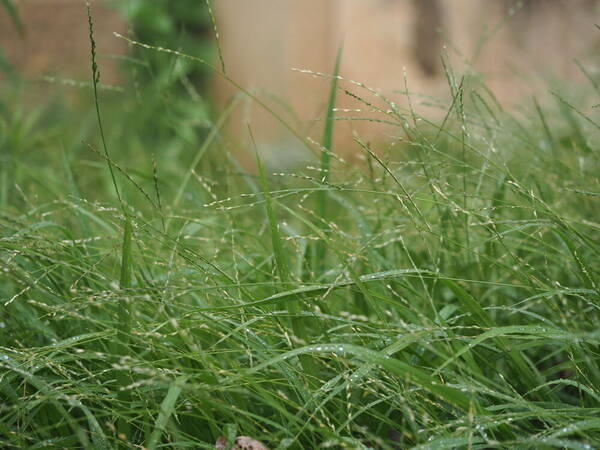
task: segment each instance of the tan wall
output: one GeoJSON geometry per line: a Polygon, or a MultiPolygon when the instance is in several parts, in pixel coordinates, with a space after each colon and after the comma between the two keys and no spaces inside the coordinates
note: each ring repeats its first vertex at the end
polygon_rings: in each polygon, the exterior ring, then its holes
{"type": "MultiPolygon", "coordinates": [[[[0,46],[4,54],[21,73],[31,77],[47,74],[71,79],[88,80],[91,75],[90,47],[88,21],[84,0],[14,0],[26,31],[25,35],[20,37],[5,10],[0,7],[0,46]]],[[[105,1],[92,1],[95,36],[102,81],[107,84],[119,82],[118,62],[106,56],[113,54],[124,54],[127,50],[124,41],[113,37],[113,31],[124,33],[127,26],[115,10],[106,7],[105,1]]]]}
{"type": "MultiPolygon", "coordinates": [[[[512,16],[508,12],[512,1],[502,0],[216,0],[216,12],[221,34],[221,43],[228,74],[247,88],[257,91],[258,95],[286,117],[286,111],[268,98],[275,95],[294,107],[305,133],[317,138],[322,125],[314,121],[322,116],[326,102],[328,80],[297,72],[291,68],[304,68],[331,74],[336,47],[343,41],[344,50],[341,74],[345,79],[357,80],[378,89],[402,106],[406,106],[406,97],[394,91],[404,89],[404,72],[407,78],[409,91],[436,97],[448,98],[448,87],[438,64],[443,44],[451,64],[458,73],[465,73],[472,67],[479,72],[501,101],[509,105],[544,91],[544,86],[534,74],[551,74],[580,82],[582,78],[573,62],[574,58],[588,59],[599,51],[600,33],[594,25],[599,22],[599,2],[595,0],[530,0],[512,16]]],[[[271,150],[272,158],[277,158],[283,148],[290,148],[291,137],[275,120],[259,108],[251,106],[236,115],[228,128],[238,139],[236,145],[244,146],[249,122],[262,146],[271,150]]],[[[357,130],[367,139],[375,139],[390,131],[366,122],[338,123],[338,149],[345,154],[352,153],[351,129],[357,130]]],[[[216,81],[217,100],[222,105],[235,91],[223,81],[216,81]]],[[[342,94],[340,107],[369,109],[342,94]]],[[[383,104],[364,90],[345,83],[353,92],[366,96],[379,106],[383,104]]],[[[418,111],[426,111],[418,95],[411,98],[418,111]]],[[[373,116],[366,111],[354,115],[373,116]]]]}

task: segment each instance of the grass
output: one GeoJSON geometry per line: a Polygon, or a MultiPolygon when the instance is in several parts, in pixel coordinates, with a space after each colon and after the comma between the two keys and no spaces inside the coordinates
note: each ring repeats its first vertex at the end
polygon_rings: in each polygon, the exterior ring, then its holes
{"type": "MultiPolygon", "coordinates": [[[[220,132],[236,103],[213,121],[196,115],[192,104],[149,90],[140,95],[106,89],[94,75],[93,91],[83,88],[81,110],[55,97],[48,106],[27,104],[19,84],[0,96],[0,294],[3,307],[0,313],[0,441],[2,448],[213,448],[218,437],[252,436],[272,448],[531,448],[591,449],[600,447],[600,260],[598,112],[580,105],[576,93],[557,89],[554,96],[525,103],[522,114],[501,109],[486,89],[467,77],[452,86],[452,99],[439,122],[400,108],[362,86],[333,78],[319,171],[314,157],[285,176],[273,176],[258,157],[257,173],[241,170],[220,132]],[[352,149],[341,149],[332,142],[334,122],[348,118],[332,115],[336,90],[364,100],[374,112],[368,119],[389,122],[400,137],[395,143],[364,143],[358,135],[352,149]],[[364,164],[349,165],[334,155],[338,151],[362,153],[364,164]],[[100,111],[102,105],[103,135],[96,130],[100,111]]],[[[586,94],[597,95],[592,75],[586,94]]]]}

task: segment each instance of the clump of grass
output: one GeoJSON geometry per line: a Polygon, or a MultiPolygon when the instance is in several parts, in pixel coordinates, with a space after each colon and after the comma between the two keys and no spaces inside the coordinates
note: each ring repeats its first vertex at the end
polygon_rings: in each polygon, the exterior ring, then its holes
{"type": "MultiPolygon", "coordinates": [[[[392,124],[404,141],[386,149],[356,140],[356,151],[366,155],[366,165],[351,167],[336,159],[323,160],[327,183],[305,168],[289,178],[273,177],[259,164],[258,178],[242,172],[232,155],[223,155],[219,137],[223,119],[211,125],[208,141],[194,142],[191,161],[156,155],[160,171],[153,169],[151,150],[140,144],[145,126],[120,128],[119,121],[104,126],[106,140],[129,148],[106,155],[127,205],[113,200],[106,161],[74,158],[87,148],[69,140],[62,153],[45,152],[48,159],[30,160],[33,149],[65,140],[63,133],[21,135],[19,117],[3,112],[1,145],[15,170],[4,170],[0,238],[0,327],[1,445],[5,448],[98,448],[131,447],[213,448],[219,436],[247,435],[265,442],[271,448],[594,448],[600,445],[599,291],[600,229],[597,216],[599,192],[596,118],[560,94],[556,109],[539,101],[530,105],[532,114],[518,117],[500,109],[486,91],[453,85],[456,112],[438,123],[393,105],[360,84],[341,88],[381,112],[371,118],[392,124]],[[317,241],[323,248],[316,264],[311,254],[317,241]],[[155,190],[161,207],[148,199],[155,190]],[[58,157],[60,170],[48,171],[58,157]],[[327,231],[321,224],[326,211],[327,231]]],[[[159,143],[174,145],[159,128],[171,129],[170,118],[151,125],[159,143]]],[[[125,98],[114,109],[128,111],[125,98]]],[[[46,119],[45,127],[65,127],[46,119]]],[[[80,131],[88,142],[96,136],[80,131]]]]}

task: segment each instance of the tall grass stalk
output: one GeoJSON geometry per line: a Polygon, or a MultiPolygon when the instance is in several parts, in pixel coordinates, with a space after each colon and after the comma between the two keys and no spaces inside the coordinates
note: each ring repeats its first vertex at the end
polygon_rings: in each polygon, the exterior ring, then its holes
{"type": "MultiPolygon", "coordinates": [[[[335,118],[336,97],[339,77],[341,60],[343,52],[343,46],[340,46],[337,52],[333,73],[330,84],[329,96],[328,101],[325,118],[325,124],[322,139],[321,166],[321,181],[325,187],[328,185],[330,176],[330,167],[331,153],[333,150],[333,137],[335,118]]],[[[317,192],[317,212],[321,228],[326,229],[330,214],[329,215],[327,198],[328,192],[324,189],[317,192]]],[[[326,247],[325,243],[321,241],[317,241],[312,263],[313,270],[317,272],[322,270],[326,251],[326,247]]]]}

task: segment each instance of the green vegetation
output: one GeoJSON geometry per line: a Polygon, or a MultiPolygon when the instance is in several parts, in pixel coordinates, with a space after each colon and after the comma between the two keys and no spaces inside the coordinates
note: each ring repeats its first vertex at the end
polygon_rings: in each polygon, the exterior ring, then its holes
{"type": "MultiPolygon", "coordinates": [[[[354,94],[379,109],[372,118],[394,125],[401,139],[392,144],[365,144],[358,135],[351,151],[363,154],[365,164],[351,165],[338,157],[330,112],[322,144],[308,164],[284,176],[273,176],[259,157],[256,172],[243,171],[219,133],[231,110],[212,120],[170,97],[171,87],[119,91],[96,83],[99,111],[91,90],[82,89],[79,107],[58,95],[45,105],[31,105],[25,98],[25,84],[12,86],[0,95],[0,296],[0,447],[5,448],[213,448],[218,436],[249,435],[275,448],[553,448],[590,449],[600,447],[600,261],[598,109],[579,105],[577,92],[554,93],[555,103],[527,102],[521,115],[503,110],[475,79],[449,77],[453,97],[444,120],[431,121],[354,85],[354,94]],[[105,135],[98,134],[98,114],[105,135]]],[[[201,64],[184,55],[162,52],[170,64],[201,64]]],[[[592,82],[587,97],[599,95],[592,82]]]]}
{"type": "MultiPolygon", "coordinates": [[[[181,0],[174,2],[167,0],[154,0],[150,2],[143,0],[132,0],[115,4],[131,25],[131,31],[140,41],[150,44],[163,46],[199,56],[207,60],[212,59],[214,50],[212,41],[213,29],[210,14],[204,4],[209,5],[209,0],[181,0]]],[[[155,84],[163,88],[179,89],[188,91],[207,82],[210,76],[210,71],[207,67],[184,60],[175,60],[156,53],[152,54],[139,52],[133,48],[133,54],[143,60],[147,70],[136,72],[142,82],[155,84]]]]}

